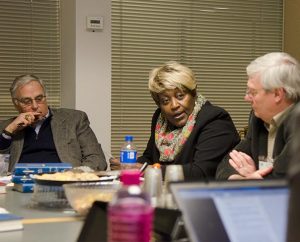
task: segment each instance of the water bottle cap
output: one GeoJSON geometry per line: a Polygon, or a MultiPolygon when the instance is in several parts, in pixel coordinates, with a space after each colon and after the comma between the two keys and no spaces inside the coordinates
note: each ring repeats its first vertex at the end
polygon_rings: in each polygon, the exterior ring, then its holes
{"type": "Polygon", "coordinates": [[[129,135],[126,135],[125,137],[125,141],[133,141],[133,136],[129,135]]]}
{"type": "Polygon", "coordinates": [[[140,183],[140,178],[141,174],[139,170],[122,170],[120,176],[120,180],[123,184],[124,185],[139,185],[140,183]]]}

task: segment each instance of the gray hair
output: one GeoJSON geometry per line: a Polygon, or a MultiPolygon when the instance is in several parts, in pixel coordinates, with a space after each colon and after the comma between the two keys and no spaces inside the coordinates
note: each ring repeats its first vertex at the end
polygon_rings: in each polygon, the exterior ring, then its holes
{"type": "Polygon", "coordinates": [[[269,91],[276,88],[283,88],[286,92],[286,98],[293,101],[293,102],[297,102],[300,98],[300,67],[298,61],[294,58],[288,54],[283,52],[272,52],[259,57],[250,63],[247,67],[247,74],[250,78],[258,74],[262,85],[265,90],[269,91]]]}
{"type": "Polygon", "coordinates": [[[18,89],[19,88],[27,84],[32,81],[35,81],[39,83],[42,87],[45,95],[46,95],[46,88],[42,80],[36,76],[32,74],[24,74],[26,75],[21,75],[16,77],[13,82],[10,88],[10,92],[11,96],[13,99],[16,98],[16,93],[18,89]]]}
{"type": "Polygon", "coordinates": [[[192,70],[186,66],[174,61],[169,61],[159,67],[153,69],[150,73],[148,86],[151,94],[154,101],[158,104],[159,102],[158,94],[166,90],[169,90],[177,88],[181,90],[185,90],[190,92],[194,96],[196,96],[196,80],[194,74],[192,70]]]}

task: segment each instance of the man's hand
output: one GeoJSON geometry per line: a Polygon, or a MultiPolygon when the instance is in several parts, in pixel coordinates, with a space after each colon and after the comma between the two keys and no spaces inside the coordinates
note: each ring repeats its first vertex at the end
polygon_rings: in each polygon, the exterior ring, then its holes
{"type": "Polygon", "coordinates": [[[230,165],[240,174],[236,174],[232,175],[228,178],[229,180],[238,179],[261,179],[272,171],[273,167],[269,167],[258,170],[256,168],[255,163],[251,157],[245,153],[234,150],[229,154],[230,158],[229,161],[230,165]]]}
{"type": "Polygon", "coordinates": [[[248,155],[242,152],[241,152],[234,150],[233,151],[229,153],[230,158],[229,161],[230,165],[242,176],[245,177],[255,172],[256,171],[256,167],[254,162],[252,158],[248,155]]]}
{"type": "Polygon", "coordinates": [[[41,114],[42,113],[36,112],[27,112],[25,113],[21,113],[4,129],[7,131],[11,133],[15,133],[20,130],[35,123],[41,119],[42,119],[41,114]]]}

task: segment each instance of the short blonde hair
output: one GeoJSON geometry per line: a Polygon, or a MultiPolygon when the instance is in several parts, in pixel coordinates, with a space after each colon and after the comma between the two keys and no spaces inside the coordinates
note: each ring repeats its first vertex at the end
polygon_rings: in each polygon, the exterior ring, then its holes
{"type": "Polygon", "coordinates": [[[169,61],[159,67],[153,69],[150,73],[148,86],[153,99],[159,105],[159,101],[158,94],[166,90],[174,89],[179,88],[177,89],[184,90],[190,92],[194,96],[196,96],[196,86],[197,88],[195,76],[193,72],[190,68],[175,61],[169,61]]]}

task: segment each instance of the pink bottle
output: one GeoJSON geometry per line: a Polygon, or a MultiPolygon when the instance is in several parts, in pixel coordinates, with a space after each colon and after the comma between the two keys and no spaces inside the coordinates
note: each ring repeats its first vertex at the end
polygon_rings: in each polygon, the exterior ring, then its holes
{"type": "Polygon", "coordinates": [[[154,210],[151,204],[149,195],[141,190],[140,183],[140,172],[137,170],[124,170],[121,174],[120,178],[123,185],[109,205],[108,210],[108,241],[111,242],[148,242],[151,240],[152,226],[154,210]]]}

